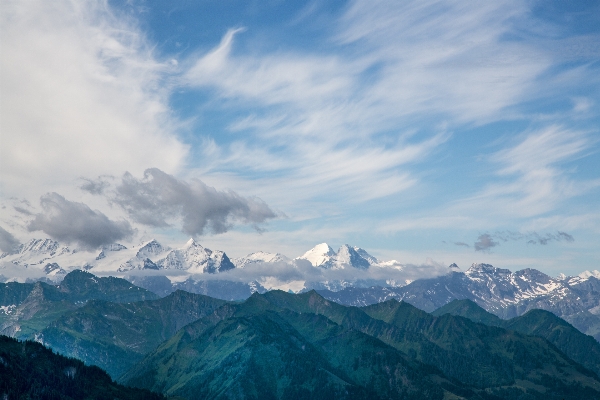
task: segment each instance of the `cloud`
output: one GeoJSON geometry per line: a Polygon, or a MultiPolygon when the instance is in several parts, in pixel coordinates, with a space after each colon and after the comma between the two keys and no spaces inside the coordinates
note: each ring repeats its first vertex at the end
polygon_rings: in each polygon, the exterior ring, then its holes
{"type": "Polygon", "coordinates": [[[454,242],[455,245],[458,246],[470,247],[470,245],[466,244],[468,243],[460,242],[454,242]]]}
{"type": "Polygon", "coordinates": [[[574,241],[574,237],[568,233],[559,231],[555,234],[548,233],[545,235],[541,236],[536,233],[533,233],[525,236],[525,238],[530,237],[532,238],[526,241],[529,244],[534,244],[547,245],[551,241],[559,241],[572,242],[574,241]]]}
{"type": "Polygon", "coordinates": [[[251,28],[245,34],[231,28],[213,50],[199,56],[182,76],[181,85],[211,94],[211,100],[206,105],[210,110],[236,108],[240,115],[227,127],[234,132],[242,132],[233,143],[219,143],[217,151],[203,158],[203,169],[216,173],[226,169],[223,179],[232,179],[228,169],[233,163],[244,170],[245,185],[264,187],[272,197],[276,186],[285,197],[279,203],[327,197],[328,201],[362,202],[407,191],[419,183],[419,175],[410,164],[424,162],[448,140],[449,135],[438,126],[503,119],[505,109],[527,99],[537,78],[550,64],[548,58],[522,41],[504,40],[513,29],[514,18],[527,14],[526,6],[517,2],[469,3],[451,2],[442,7],[436,2],[389,2],[351,1],[342,16],[331,23],[333,30],[325,52],[298,50],[259,52],[251,45],[252,52],[237,43],[237,36],[244,35],[244,43],[254,40],[251,28]],[[423,131],[411,132],[417,124],[423,131]]]}
{"type": "Polygon", "coordinates": [[[33,213],[26,209],[22,207],[18,206],[13,206],[14,210],[18,212],[25,215],[33,215],[33,213]]]}
{"type": "Polygon", "coordinates": [[[97,178],[99,179],[94,180],[85,178],[80,178],[85,182],[80,185],[80,189],[94,195],[99,195],[103,194],[106,189],[110,187],[110,183],[102,177],[97,178]]]}
{"type": "Polygon", "coordinates": [[[7,253],[11,253],[15,251],[18,247],[20,243],[12,234],[0,226],[0,251],[7,253]]]}
{"type": "Polygon", "coordinates": [[[103,245],[113,243],[118,240],[130,238],[135,233],[128,221],[113,221],[99,211],[95,211],[82,203],[68,201],[62,196],[56,193],[49,193],[41,197],[40,202],[43,212],[36,215],[34,220],[30,222],[27,228],[31,232],[41,230],[56,240],[68,243],[75,243],[87,250],[93,250],[103,245]]]}
{"type": "Polygon", "coordinates": [[[489,251],[489,249],[498,245],[499,244],[495,241],[494,241],[492,236],[486,233],[479,236],[477,240],[474,244],[475,251],[489,251]]]}
{"type": "Polygon", "coordinates": [[[238,222],[255,226],[278,216],[265,202],[255,197],[244,197],[231,190],[221,191],[206,185],[196,178],[188,182],[180,180],[156,168],[145,170],[143,179],[138,179],[129,173],[124,174],[121,183],[116,187],[115,196],[110,200],[124,209],[134,221],[146,225],[157,227],[165,227],[171,224],[167,221],[172,218],[181,218],[182,231],[192,236],[201,235],[209,231],[217,234],[225,232],[232,227],[234,222],[238,222]]]}
{"type": "Polygon", "coordinates": [[[540,234],[536,232],[524,233],[508,231],[500,231],[492,234],[487,233],[480,235],[474,245],[475,251],[485,251],[492,247],[499,245],[499,241],[505,242],[512,241],[524,241],[528,244],[533,244],[546,245],[550,242],[554,241],[559,242],[572,242],[575,240],[573,236],[565,232],[559,231],[556,234],[552,233],[540,234]]]}
{"type": "Polygon", "coordinates": [[[186,157],[187,148],[175,135],[180,123],[172,117],[168,102],[169,91],[164,79],[176,70],[167,60],[159,60],[136,22],[116,11],[104,0],[76,2],[65,0],[52,1],[36,0],[24,2],[9,0],[3,3],[0,21],[2,48],[0,83],[2,90],[0,117],[2,121],[2,145],[0,149],[0,181],[6,195],[35,196],[68,185],[79,176],[94,176],[107,173],[118,174],[125,170],[142,173],[149,160],[164,170],[176,171],[186,157]]]}

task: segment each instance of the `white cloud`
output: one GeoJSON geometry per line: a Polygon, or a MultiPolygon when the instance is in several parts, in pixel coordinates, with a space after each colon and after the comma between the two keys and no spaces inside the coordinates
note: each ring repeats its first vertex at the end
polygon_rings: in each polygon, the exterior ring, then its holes
{"type": "Polygon", "coordinates": [[[165,73],[171,73],[169,64],[156,60],[149,45],[133,21],[114,14],[105,1],[8,1],[3,3],[1,22],[2,49],[1,56],[1,97],[0,116],[2,123],[0,178],[4,194],[34,198],[47,191],[61,189],[60,185],[72,187],[78,176],[120,175],[125,169],[138,174],[151,165],[173,173],[182,166],[187,149],[173,134],[177,124],[169,115],[166,92],[163,80],[165,73]]]}

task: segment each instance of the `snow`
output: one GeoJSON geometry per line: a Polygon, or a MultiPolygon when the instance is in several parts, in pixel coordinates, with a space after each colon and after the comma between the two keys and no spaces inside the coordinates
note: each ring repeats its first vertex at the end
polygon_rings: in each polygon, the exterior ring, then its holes
{"type": "Polygon", "coordinates": [[[322,266],[327,266],[327,264],[331,262],[332,259],[336,254],[332,248],[326,243],[321,243],[316,246],[297,259],[304,259],[310,262],[313,266],[317,267],[322,266]]]}

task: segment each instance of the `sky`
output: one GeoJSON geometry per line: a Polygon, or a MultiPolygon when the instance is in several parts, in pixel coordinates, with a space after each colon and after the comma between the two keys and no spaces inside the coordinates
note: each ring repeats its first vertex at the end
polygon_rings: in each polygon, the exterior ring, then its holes
{"type": "Polygon", "coordinates": [[[106,243],[136,243],[153,238],[177,248],[193,237],[205,246],[238,257],[260,250],[297,257],[318,243],[358,245],[380,259],[416,264],[457,264],[463,269],[478,261],[513,270],[531,267],[553,275],[600,268],[600,3],[593,1],[275,1],[149,1],[5,1],[0,6],[0,250],[6,251],[31,238],[49,237],[90,252],[106,243]]]}

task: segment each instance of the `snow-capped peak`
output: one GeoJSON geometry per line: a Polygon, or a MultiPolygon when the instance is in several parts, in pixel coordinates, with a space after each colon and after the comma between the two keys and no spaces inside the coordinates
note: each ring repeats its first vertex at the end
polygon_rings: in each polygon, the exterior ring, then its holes
{"type": "Polygon", "coordinates": [[[152,239],[141,246],[135,256],[141,259],[149,258],[151,259],[156,256],[164,252],[169,250],[169,248],[161,245],[156,239],[152,239]]]}
{"type": "Polygon", "coordinates": [[[475,263],[464,273],[467,275],[489,274],[510,275],[511,271],[510,270],[497,268],[489,264],[479,263],[475,263]]]}
{"type": "Polygon", "coordinates": [[[195,238],[190,238],[186,243],[184,247],[186,249],[194,246],[198,246],[197,242],[193,239],[195,238]]]}
{"type": "Polygon", "coordinates": [[[359,247],[355,246],[352,248],[364,259],[368,261],[370,265],[378,264],[379,260],[373,256],[371,255],[365,250],[359,247]]]}
{"type": "Polygon", "coordinates": [[[600,279],[600,271],[596,270],[591,271],[587,270],[578,275],[578,276],[583,279],[589,279],[590,277],[594,277],[598,279],[600,279]]]}
{"type": "Polygon", "coordinates": [[[370,264],[367,260],[361,257],[355,249],[346,244],[340,247],[336,256],[336,265],[338,268],[342,268],[346,266],[350,266],[361,269],[365,269],[369,268],[370,264]]]}
{"type": "Polygon", "coordinates": [[[316,246],[297,259],[304,259],[310,262],[313,266],[317,267],[322,266],[327,267],[326,265],[332,261],[332,259],[336,254],[332,248],[326,243],[321,243],[316,246]]]}
{"type": "Polygon", "coordinates": [[[285,262],[286,263],[290,262],[289,258],[279,253],[273,253],[258,251],[259,252],[252,253],[244,257],[237,258],[232,260],[232,261],[237,268],[243,268],[252,264],[265,263],[285,262]]]}

